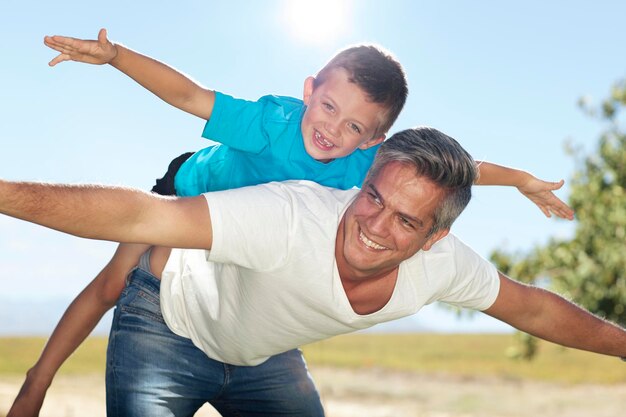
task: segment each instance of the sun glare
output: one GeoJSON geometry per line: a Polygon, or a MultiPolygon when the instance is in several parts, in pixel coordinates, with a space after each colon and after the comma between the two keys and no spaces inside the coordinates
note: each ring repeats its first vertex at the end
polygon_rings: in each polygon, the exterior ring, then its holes
{"type": "Polygon", "coordinates": [[[287,0],[285,3],[285,17],[293,35],[303,41],[314,43],[319,43],[331,40],[343,33],[349,24],[347,18],[348,10],[350,5],[348,0],[287,0]]]}

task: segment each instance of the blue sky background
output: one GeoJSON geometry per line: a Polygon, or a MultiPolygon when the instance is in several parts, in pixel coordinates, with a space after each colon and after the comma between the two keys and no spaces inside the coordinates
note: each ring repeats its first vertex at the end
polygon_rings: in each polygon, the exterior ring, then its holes
{"type": "MultiPolygon", "coordinates": [[[[542,2],[372,0],[316,2],[277,0],[255,1],[123,1],[96,2],[63,0],[45,3],[29,0],[3,0],[0,4],[0,117],[1,127],[0,177],[12,179],[123,184],[148,189],[175,155],[208,145],[200,136],[203,121],[166,105],[113,68],[65,62],[52,69],[46,63],[56,55],[42,44],[43,36],[51,33],[94,39],[100,26],[108,28],[110,38],[174,66],[209,87],[250,100],[269,93],[300,97],[305,76],[312,75],[339,49],[353,43],[375,42],[391,50],[405,67],[411,89],[407,105],[391,132],[417,125],[431,125],[458,139],[475,157],[525,169],[546,180],[570,179],[575,162],[563,152],[566,139],[592,150],[603,125],[581,113],[576,104],[582,95],[596,102],[607,96],[612,83],[626,75],[626,32],[623,26],[626,3],[618,1],[564,1],[542,2]],[[288,13],[295,3],[312,8],[301,20],[288,13]]],[[[0,216],[0,333],[48,333],[65,305],[101,269],[114,250],[111,243],[82,240],[0,216]]],[[[493,249],[525,250],[554,236],[569,236],[574,224],[547,219],[515,190],[479,186],[471,204],[452,230],[486,258],[493,249]]],[[[431,307],[422,314],[402,322],[400,326],[441,331],[505,330],[487,319],[458,320],[431,307]]],[[[557,194],[567,200],[568,186],[557,194]]]]}

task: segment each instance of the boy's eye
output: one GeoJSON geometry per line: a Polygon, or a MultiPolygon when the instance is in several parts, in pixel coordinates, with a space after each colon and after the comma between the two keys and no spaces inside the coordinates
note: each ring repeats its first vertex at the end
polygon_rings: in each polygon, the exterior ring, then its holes
{"type": "Polygon", "coordinates": [[[361,134],[361,130],[356,124],[352,123],[349,126],[352,131],[357,134],[361,134]]]}
{"type": "Polygon", "coordinates": [[[329,111],[333,111],[334,109],[334,108],[331,104],[327,103],[322,103],[322,105],[325,109],[329,111]]]}

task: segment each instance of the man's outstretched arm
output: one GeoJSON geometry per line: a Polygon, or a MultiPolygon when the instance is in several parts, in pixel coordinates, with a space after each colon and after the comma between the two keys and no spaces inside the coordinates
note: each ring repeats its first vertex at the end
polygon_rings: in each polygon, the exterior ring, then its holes
{"type": "Polygon", "coordinates": [[[204,197],[181,198],[165,197],[130,188],[95,185],[77,185],[0,181],[0,213],[47,227],[80,237],[129,243],[141,243],[171,247],[187,248],[210,249],[212,244],[212,231],[210,214],[204,197]]]}
{"type": "Polygon", "coordinates": [[[626,357],[626,330],[614,324],[596,316],[556,294],[546,290],[520,283],[500,274],[500,289],[499,294],[494,304],[484,312],[513,326],[518,329],[543,339],[565,346],[602,354],[622,357],[626,357]]]}

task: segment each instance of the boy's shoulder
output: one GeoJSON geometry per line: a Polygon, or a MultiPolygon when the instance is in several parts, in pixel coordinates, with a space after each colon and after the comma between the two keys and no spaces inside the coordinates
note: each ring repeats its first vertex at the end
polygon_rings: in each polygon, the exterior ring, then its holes
{"type": "Polygon", "coordinates": [[[305,107],[304,102],[300,99],[294,97],[278,95],[265,95],[255,100],[244,99],[236,97],[220,92],[216,92],[215,114],[225,111],[225,112],[239,114],[263,114],[266,119],[277,121],[286,119],[288,120],[294,118],[298,120],[305,107]]]}
{"type": "Polygon", "coordinates": [[[269,103],[273,105],[282,107],[287,108],[301,108],[305,106],[302,100],[294,97],[277,95],[264,95],[257,100],[260,102],[269,103]]]}
{"type": "Polygon", "coordinates": [[[257,102],[263,104],[265,116],[268,121],[291,121],[299,123],[304,111],[305,106],[302,100],[290,96],[266,95],[259,98],[257,102]]]}
{"type": "Polygon", "coordinates": [[[215,91],[216,101],[222,104],[226,104],[241,103],[241,105],[257,103],[288,107],[303,107],[304,105],[303,100],[294,97],[272,94],[264,95],[255,100],[246,99],[224,93],[223,92],[215,91]]]}

